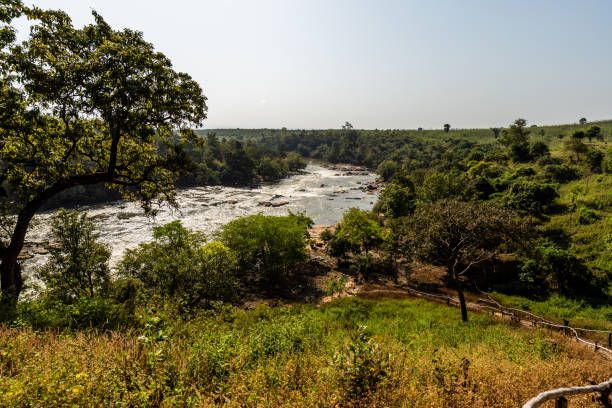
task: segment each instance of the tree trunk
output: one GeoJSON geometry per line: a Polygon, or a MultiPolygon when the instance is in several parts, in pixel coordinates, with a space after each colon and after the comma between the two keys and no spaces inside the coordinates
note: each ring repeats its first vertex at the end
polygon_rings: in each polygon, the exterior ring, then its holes
{"type": "Polygon", "coordinates": [[[10,243],[3,252],[0,262],[0,287],[2,294],[0,301],[0,317],[5,320],[12,320],[16,311],[17,302],[23,286],[23,280],[21,272],[21,267],[18,262],[18,257],[23,247],[28,226],[36,211],[44,201],[32,201],[19,213],[11,239],[10,243]]]}
{"type": "Polygon", "coordinates": [[[21,274],[21,268],[17,259],[20,250],[16,252],[9,249],[2,259],[0,265],[0,287],[1,291],[0,304],[0,321],[9,321],[13,320],[19,296],[23,287],[23,280],[21,274]]]}
{"type": "Polygon", "coordinates": [[[467,307],[463,291],[459,282],[457,282],[457,291],[461,309],[461,315],[463,323],[468,321],[467,307]]]}

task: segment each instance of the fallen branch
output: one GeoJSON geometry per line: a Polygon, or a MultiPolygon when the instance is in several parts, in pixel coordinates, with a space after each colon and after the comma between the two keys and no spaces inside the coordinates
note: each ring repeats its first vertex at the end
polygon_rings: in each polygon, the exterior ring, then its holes
{"type": "Polygon", "coordinates": [[[531,399],[521,407],[524,408],[537,408],[547,401],[566,396],[582,394],[586,394],[598,392],[602,393],[602,397],[608,398],[608,394],[612,388],[612,377],[607,381],[595,385],[555,389],[540,393],[539,395],[531,399]]]}

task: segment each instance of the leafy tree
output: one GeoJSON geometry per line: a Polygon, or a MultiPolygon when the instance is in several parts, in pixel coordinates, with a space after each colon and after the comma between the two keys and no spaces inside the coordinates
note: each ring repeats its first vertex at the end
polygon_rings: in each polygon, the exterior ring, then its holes
{"type": "Polygon", "coordinates": [[[418,207],[413,216],[405,218],[404,231],[404,246],[414,259],[446,267],[446,277],[458,292],[463,322],[468,320],[464,291],[465,279],[468,279],[475,266],[492,259],[498,254],[519,248],[519,244],[526,244],[532,234],[529,225],[514,214],[490,204],[475,202],[463,202],[455,200],[443,200],[418,207]]]}
{"type": "Polygon", "coordinates": [[[588,151],[586,155],[586,160],[588,163],[591,171],[598,173],[602,173],[602,166],[603,160],[605,156],[604,153],[597,149],[593,149],[588,151]]]}
{"type": "Polygon", "coordinates": [[[451,125],[449,124],[444,124],[443,128],[445,133],[448,133],[450,131],[451,125]]]}
{"type": "Polygon", "coordinates": [[[580,162],[580,154],[584,154],[588,152],[588,146],[582,142],[581,138],[577,137],[572,137],[565,141],[565,149],[572,152],[576,155],[576,160],[580,162]]]}
{"type": "Polygon", "coordinates": [[[515,145],[523,145],[528,144],[530,131],[526,127],[528,122],[524,119],[520,118],[514,121],[509,127],[508,132],[504,132],[503,136],[499,140],[499,142],[508,147],[515,145]]]}
{"type": "Polygon", "coordinates": [[[350,208],[344,215],[340,223],[337,235],[346,238],[351,244],[361,246],[366,253],[366,255],[373,244],[382,238],[382,229],[378,223],[368,217],[367,213],[356,208],[350,208]]]}
{"type": "Polygon", "coordinates": [[[296,171],[305,167],[306,167],[306,163],[298,153],[294,152],[289,152],[291,153],[288,153],[285,159],[285,163],[288,169],[292,171],[296,171]]]}
{"type": "Polygon", "coordinates": [[[587,123],[587,119],[583,117],[579,119],[579,124],[581,125],[585,125],[587,123]]]}
{"type": "Polygon", "coordinates": [[[306,255],[306,240],[309,236],[308,229],[312,224],[312,220],[301,214],[290,214],[286,216],[265,216],[261,214],[257,214],[235,219],[222,227],[218,234],[220,240],[234,252],[238,258],[243,271],[254,270],[269,283],[284,277],[289,267],[305,259],[306,255]]]}
{"type": "Polygon", "coordinates": [[[490,129],[493,133],[494,134],[494,138],[496,139],[498,138],[500,134],[501,128],[497,128],[493,127],[495,128],[490,128],[490,129]]]}
{"type": "Polygon", "coordinates": [[[399,165],[394,161],[390,160],[386,160],[381,162],[377,169],[377,173],[384,181],[388,181],[398,173],[399,169],[399,165]]]}
{"type": "Polygon", "coordinates": [[[173,185],[176,178],[189,164],[181,148],[186,139],[196,139],[190,128],[201,124],[206,115],[205,98],[199,86],[187,74],[175,72],[169,60],[144,40],[141,33],[129,30],[115,31],[94,11],[95,23],[80,29],[74,28],[69,17],[61,11],[46,11],[25,8],[12,2],[3,7],[2,17],[6,23],[12,17],[22,11],[35,20],[29,39],[21,44],[0,50],[0,112],[0,178],[10,191],[0,199],[1,221],[4,233],[0,242],[0,275],[2,294],[2,309],[11,315],[24,284],[17,258],[22,249],[29,224],[36,212],[52,197],[74,186],[104,183],[130,200],[140,200],[147,211],[156,200],[174,200],[173,185]]]}
{"type": "Polygon", "coordinates": [[[517,181],[511,185],[504,203],[505,207],[509,209],[524,211],[533,215],[541,215],[547,208],[558,196],[555,186],[551,184],[547,184],[522,181],[517,181]]]}
{"type": "Polygon", "coordinates": [[[581,140],[585,138],[586,136],[586,135],[585,131],[581,130],[575,130],[571,135],[572,138],[581,140]]]}
{"type": "Polygon", "coordinates": [[[111,252],[103,245],[96,241],[100,234],[95,232],[95,226],[92,221],[88,220],[85,213],[81,214],[77,211],[67,212],[61,209],[51,222],[51,237],[58,245],[49,248],[50,260],[37,271],[37,275],[45,284],[47,294],[66,303],[70,303],[80,297],[92,297],[100,294],[107,290],[110,280],[108,262],[111,252]]]}
{"type": "Polygon", "coordinates": [[[469,192],[465,188],[468,183],[465,173],[454,171],[447,172],[439,171],[435,171],[435,172],[425,177],[422,185],[416,188],[417,199],[422,202],[431,202],[447,198],[468,196],[469,192]]]}
{"type": "Polygon", "coordinates": [[[205,238],[202,234],[193,232],[183,227],[179,220],[154,228],[152,242],[140,244],[137,249],[128,250],[119,265],[119,274],[126,278],[136,278],[142,282],[146,291],[161,297],[178,298],[185,299],[189,306],[196,306],[206,300],[231,300],[237,264],[236,258],[229,249],[219,242],[204,243],[205,238]]]}
{"type": "Polygon", "coordinates": [[[550,151],[548,146],[545,142],[539,141],[537,141],[530,144],[530,151],[529,155],[534,159],[537,159],[541,157],[548,156],[550,155],[550,151]]]}
{"type": "Polygon", "coordinates": [[[285,173],[284,163],[279,159],[272,159],[269,157],[264,157],[260,162],[257,167],[257,174],[262,177],[266,181],[271,181],[280,179],[285,173]]]}
{"type": "Polygon", "coordinates": [[[592,139],[599,140],[603,140],[601,129],[599,126],[597,126],[593,125],[589,127],[585,133],[585,134],[589,141],[591,143],[592,139]]]}
{"type": "Polygon", "coordinates": [[[414,211],[415,205],[415,196],[413,188],[403,187],[397,183],[390,183],[384,189],[374,207],[373,211],[383,213],[390,218],[395,218],[407,216],[414,211]]]}

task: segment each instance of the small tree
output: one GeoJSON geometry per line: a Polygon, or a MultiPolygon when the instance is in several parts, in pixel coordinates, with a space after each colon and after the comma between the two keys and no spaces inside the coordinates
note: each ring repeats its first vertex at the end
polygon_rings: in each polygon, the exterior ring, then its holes
{"type": "Polygon", "coordinates": [[[368,217],[367,213],[356,208],[351,208],[344,215],[337,233],[338,236],[346,238],[351,244],[358,245],[364,250],[366,254],[374,243],[382,238],[382,229],[378,223],[368,217]]]}
{"type": "Polygon", "coordinates": [[[102,183],[120,192],[124,198],[141,201],[146,210],[150,210],[152,204],[164,199],[173,201],[174,180],[191,165],[182,148],[187,139],[195,140],[195,133],[190,129],[201,124],[206,115],[205,98],[200,87],[186,74],[174,71],[170,60],[145,41],[140,32],[129,30],[115,31],[97,13],[93,13],[95,22],[80,29],[74,27],[69,17],[61,11],[46,11],[22,7],[17,1],[3,2],[0,20],[8,24],[11,18],[22,13],[35,20],[28,40],[16,44],[9,28],[4,29],[0,44],[0,99],[2,104],[0,119],[0,179],[9,193],[0,196],[0,222],[3,226],[0,238],[0,265],[1,307],[9,320],[13,314],[24,283],[17,257],[22,249],[31,220],[40,208],[52,197],[75,186],[102,183]]]}
{"type": "Polygon", "coordinates": [[[219,242],[204,243],[205,238],[202,234],[188,230],[178,220],[153,229],[153,242],[143,243],[136,249],[128,250],[119,265],[119,275],[128,278],[135,278],[141,280],[147,293],[164,297],[185,299],[189,306],[197,306],[202,300],[230,300],[233,293],[237,261],[229,249],[219,242]]]}
{"type": "Polygon", "coordinates": [[[91,297],[98,295],[107,289],[110,280],[108,262],[111,252],[103,245],[96,241],[99,236],[95,231],[95,226],[92,221],[88,220],[85,213],[80,214],[78,211],[68,212],[62,209],[51,222],[52,226],[51,232],[52,238],[58,245],[52,246],[49,250],[51,256],[49,261],[37,271],[37,275],[45,283],[47,293],[53,297],[68,303],[82,296],[91,297]]]}
{"type": "Polygon", "coordinates": [[[507,132],[503,132],[503,136],[499,140],[499,142],[507,147],[514,145],[524,145],[528,144],[530,131],[526,129],[527,123],[526,119],[519,118],[514,121],[510,126],[507,132]]]}
{"type": "Polygon", "coordinates": [[[396,183],[392,183],[387,185],[379,197],[379,199],[375,205],[373,210],[376,212],[381,212],[390,218],[395,218],[407,216],[415,209],[415,197],[414,190],[408,187],[404,187],[396,183]]]}
{"type": "Polygon", "coordinates": [[[588,146],[582,142],[581,137],[572,137],[565,141],[565,149],[576,154],[576,161],[580,161],[580,155],[586,153],[588,150],[588,146]]]}
{"type": "Polygon", "coordinates": [[[584,117],[583,117],[579,119],[579,124],[581,125],[585,125],[587,123],[587,119],[584,117]]]}
{"type": "Polygon", "coordinates": [[[448,133],[450,131],[451,125],[449,124],[444,124],[443,127],[445,133],[448,133]]]}
{"type": "Polygon", "coordinates": [[[301,214],[290,214],[286,216],[265,216],[261,214],[257,214],[236,219],[223,226],[217,235],[224,244],[234,251],[243,270],[254,270],[268,282],[273,282],[284,277],[289,267],[306,258],[306,241],[309,236],[308,229],[312,224],[312,220],[301,214]]]}
{"type": "Polygon", "coordinates": [[[389,160],[385,160],[379,164],[377,170],[377,174],[385,181],[389,181],[392,177],[396,175],[399,170],[399,165],[395,161],[389,160]]]}
{"type": "Polygon", "coordinates": [[[512,212],[501,209],[491,204],[475,202],[464,202],[453,200],[444,200],[418,207],[412,217],[407,218],[404,227],[404,246],[415,259],[446,267],[446,278],[457,291],[461,307],[462,321],[468,320],[464,289],[465,281],[476,265],[492,259],[498,254],[518,246],[519,243],[526,244],[531,235],[528,225],[512,212]]]}
{"type": "Polygon", "coordinates": [[[501,128],[498,128],[494,127],[489,129],[493,132],[494,136],[494,137],[496,140],[499,136],[501,131],[501,128]]]}
{"type": "Polygon", "coordinates": [[[601,140],[602,138],[601,128],[598,126],[593,125],[589,127],[585,133],[590,143],[593,139],[597,140],[601,140]]]}

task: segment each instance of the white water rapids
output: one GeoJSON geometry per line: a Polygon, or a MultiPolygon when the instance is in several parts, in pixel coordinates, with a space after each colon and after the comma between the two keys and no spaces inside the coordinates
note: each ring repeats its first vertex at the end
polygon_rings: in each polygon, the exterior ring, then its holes
{"type": "MultiPolygon", "coordinates": [[[[110,261],[111,266],[116,265],[128,248],[135,248],[141,243],[151,240],[153,227],[180,220],[185,227],[210,234],[229,221],[237,217],[260,212],[267,215],[286,215],[289,211],[306,213],[317,224],[330,224],[338,222],[346,210],[352,207],[370,210],[377,198],[375,193],[367,191],[367,185],[375,180],[375,174],[329,169],[310,162],[302,174],[292,176],[277,183],[266,184],[256,188],[212,187],[198,187],[180,190],[177,194],[178,210],[165,206],[160,209],[155,218],[149,218],[144,215],[138,204],[121,201],[91,206],[81,207],[94,221],[100,234],[99,240],[110,248],[112,254],[110,261]],[[266,202],[273,203],[268,206],[259,205],[266,202]]],[[[23,254],[32,258],[23,261],[26,274],[35,266],[43,264],[47,257],[43,248],[51,241],[49,221],[54,211],[37,215],[27,236],[23,254]]]]}

